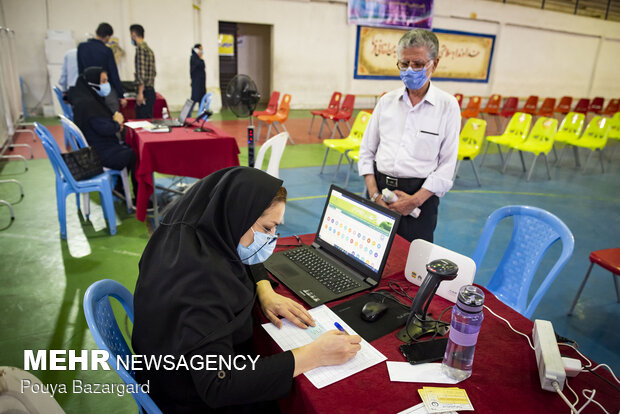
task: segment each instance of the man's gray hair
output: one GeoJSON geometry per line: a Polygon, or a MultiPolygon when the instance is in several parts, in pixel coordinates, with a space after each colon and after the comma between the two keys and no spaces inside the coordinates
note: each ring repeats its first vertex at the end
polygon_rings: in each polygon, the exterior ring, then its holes
{"type": "Polygon", "coordinates": [[[402,36],[398,43],[398,54],[399,60],[402,55],[402,49],[414,47],[428,47],[428,55],[429,59],[433,60],[437,58],[439,45],[438,38],[433,32],[422,29],[413,29],[402,36]]]}

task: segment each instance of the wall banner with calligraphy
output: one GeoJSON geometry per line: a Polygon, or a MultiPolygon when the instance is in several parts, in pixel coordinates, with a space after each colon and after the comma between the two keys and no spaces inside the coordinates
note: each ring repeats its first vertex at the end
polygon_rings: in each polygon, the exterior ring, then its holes
{"type": "MultiPolygon", "coordinates": [[[[432,79],[471,82],[488,82],[494,47],[495,35],[462,32],[434,29],[433,31],[439,39],[439,55],[440,60],[437,69],[434,73],[432,79]]],[[[397,65],[397,49],[398,41],[408,30],[358,26],[355,61],[354,78],[359,79],[400,79],[397,65]]]]}
{"type": "Polygon", "coordinates": [[[351,24],[376,26],[385,27],[398,27],[421,28],[430,29],[432,26],[433,6],[434,0],[348,0],[348,22],[351,24]]]}

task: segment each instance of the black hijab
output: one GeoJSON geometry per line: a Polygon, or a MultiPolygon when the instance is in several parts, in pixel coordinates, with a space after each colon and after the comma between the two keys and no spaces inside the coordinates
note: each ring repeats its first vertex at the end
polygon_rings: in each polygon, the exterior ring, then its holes
{"type": "Polygon", "coordinates": [[[200,347],[232,334],[239,325],[247,321],[255,299],[255,287],[237,253],[237,247],[242,236],[269,206],[283,182],[255,168],[231,167],[216,172],[194,184],[186,194],[182,196],[165,216],[159,228],[155,231],[146,247],[139,264],[140,271],[134,295],[135,320],[132,340],[135,352],[154,354],[186,354],[200,347]]]}
{"type": "Polygon", "coordinates": [[[68,93],[68,98],[73,108],[74,116],[74,122],[78,127],[84,131],[90,118],[97,117],[101,117],[112,118],[112,112],[105,104],[104,98],[98,95],[93,88],[97,88],[100,83],[100,77],[103,70],[101,67],[89,67],[79,76],[75,86],[71,87],[68,93]]]}

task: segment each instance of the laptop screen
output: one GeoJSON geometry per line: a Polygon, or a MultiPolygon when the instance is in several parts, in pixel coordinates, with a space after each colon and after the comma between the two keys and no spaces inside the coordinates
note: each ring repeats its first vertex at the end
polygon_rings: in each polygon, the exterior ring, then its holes
{"type": "Polygon", "coordinates": [[[189,113],[191,108],[193,104],[193,102],[191,99],[187,99],[179,115],[178,120],[181,124],[184,124],[187,118],[190,114],[189,113]]]}
{"type": "Polygon", "coordinates": [[[399,215],[338,187],[332,186],[328,198],[317,237],[323,247],[327,245],[339,252],[349,258],[360,267],[380,275],[397,228],[399,215]]]}

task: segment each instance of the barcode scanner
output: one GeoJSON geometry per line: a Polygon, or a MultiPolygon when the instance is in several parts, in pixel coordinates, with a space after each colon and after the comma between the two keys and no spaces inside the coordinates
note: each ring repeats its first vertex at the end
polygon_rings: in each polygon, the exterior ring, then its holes
{"type": "Polygon", "coordinates": [[[426,313],[431,302],[441,282],[455,279],[458,274],[458,266],[453,262],[447,259],[438,259],[431,262],[426,265],[427,274],[423,282],[412,303],[410,314],[404,328],[397,333],[397,337],[404,342],[409,342],[424,335],[429,334],[445,335],[449,328],[443,322],[427,317],[426,313]]]}

